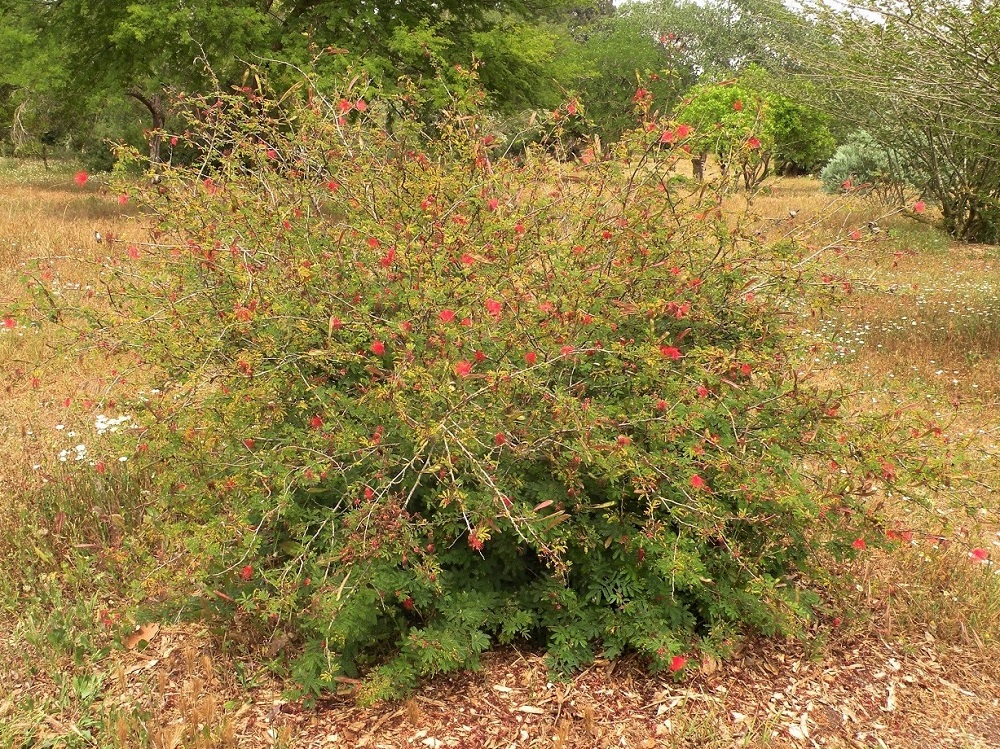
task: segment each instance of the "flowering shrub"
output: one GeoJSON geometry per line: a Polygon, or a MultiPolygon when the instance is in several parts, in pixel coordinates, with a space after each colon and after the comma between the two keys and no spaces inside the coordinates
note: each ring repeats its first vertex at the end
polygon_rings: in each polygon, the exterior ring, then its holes
{"type": "Polygon", "coordinates": [[[294,673],[305,691],[317,692],[363,674],[359,694],[369,700],[399,694],[425,675],[472,665],[491,644],[529,637],[544,643],[555,666],[572,669],[595,656],[639,652],[654,666],[681,673],[694,647],[719,651],[742,626],[764,633],[790,632],[809,615],[814,554],[822,550],[848,554],[879,520],[862,505],[876,481],[903,478],[907,466],[879,433],[844,436],[835,399],[797,381],[784,348],[782,304],[803,285],[795,247],[751,244],[727,224],[715,189],[671,176],[684,138],[665,146],[663,132],[688,134],[675,123],[656,121],[628,135],[602,160],[587,151],[575,165],[530,148],[516,163],[505,159],[471,84],[428,137],[416,116],[418,92],[391,98],[349,88],[329,99],[312,89],[287,95],[280,106],[248,90],[198,103],[185,141],[203,155],[192,166],[164,166],[155,185],[133,196],[157,217],[152,242],[117,247],[108,280],[120,309],[111,334],[160,372],[159,394],[131,412],[145,424],[137,457],[154,473],[211,586],[248,613],[295,630],[299,654],[294,673]]]}

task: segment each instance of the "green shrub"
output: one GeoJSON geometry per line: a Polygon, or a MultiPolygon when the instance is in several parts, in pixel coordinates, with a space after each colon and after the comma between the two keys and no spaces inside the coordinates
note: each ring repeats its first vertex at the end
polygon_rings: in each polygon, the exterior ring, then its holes
{"type": "Polygon", "coordinates": [[[145,425],[138,456],[162,487],[162,502],[205,576],[206,589],[220,591],[265,623],[294,631],[300,656],[292,671],[304,691],[316,693],[361,674],[364,700],[399,695],[424,675],[471,666],[492,643],[528,638],[544,644],[555,667],[574,668],[602,654],[640,653],[657,669],[696,647],[719,653],[739,630],[791,633],[809,616],[814,551],[845,553],[879,521],[863,507],[874,482],[907,475],[904,448],[887,437],[892,418],[873,430],[851,430],[837,418],[837,400],[799,383],[785,348],[784,313],[805,279],[797,247],[753,245],[729,228],[718,192],[670,173],[684,149],[663,147],[677,124],[656,120],[629,134],[604,158],[573,165],[532,147],[517,162],[503,158],[472,82],[427,138],[418,119],[419,90],[387,99],[376,91],[291,91],[279,105],[242,92],[199,102],[186,141],[204,155],[194,166],[165,165],[159,184],[133,196],[157,217],[153,240],[145,245],[117,245],[107,277],[122,316],[109,320],[106,333],[157,372],[162,392],[134,408],[145,425]]]}
{"type": "Polygon", "coordinates": [[[824,190],[831,193],[852,190],[868,193],[885,201],[902,201],[909,181],[906,164],[899,154],[886,148],[864,131],[857,131],[848,138],[847,142],[839,147],[820,174],[824,190]]]}

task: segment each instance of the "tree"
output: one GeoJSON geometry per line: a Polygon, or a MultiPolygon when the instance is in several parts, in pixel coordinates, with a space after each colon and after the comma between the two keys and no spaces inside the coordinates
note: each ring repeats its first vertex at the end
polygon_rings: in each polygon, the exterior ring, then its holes
{"type": "Polygon", "coordinates": [[[829,110],[867,132],[885,148],[900,154],[918,189],[940,206],[945,228],[956,237],[972,241],[1000,242],[1000,108],[997,104],[997,92],[1000,88],[1000,6],[996,1],[974,2],[911,0],[904,8],[879,0],[843,8],[818,5],[812,10],[828,41],[820,47],[798,50],[806,75],[825,94],[829,110]]]}
{"type": "MultiPolygon", "coordinates": [[[[318,61],[318,70],[330,80],[351,67],[381,83],[392,84],[400,77],[438,81],[437,70],[482,63],[482,78],[498,110],[509,110],[531,105],[552,105],[563,95],[558,83],[572,38],[544,19],[553,4],[542,0],[406,2],[237,0],[221,4],[207,0],[143,0],[126,4],[109,0],[64,0],[58,3],[29,0],[0,4],[0,39],[11,42],[1,58],[7,64],[0,80],[21,90],[24,96],[45,97],[59,105],[64,125],[99,116],[102,105],[128,97],[144,112],[150,134],[149,152],[154,162],[160,159],[158,134],[167,122],[170,97],[177,92],[197,93],[240,84],[250,62],[259,63],[276,80],[289,77],[291,69],[318,61]]],[[[447,92],[441,89],[427,92],[439,107],[447,92]]]]}
{"type": "Polygon", "coordinates": [[[673,114],[678,120],[694,128],[694,132],[688,143],[693,150],[694,171],[697,178],[702,178],[706,160],[710,153],[717,158],[724,172],[735,164],[739,169],[748,190],[760,183],[767,175],[772,161],[776,161],[782,171],[811,171],[825,161],[833,151],[834,142],[823,116],[818,111],[766,88],[769,75],[759,69],[752,69],[743,77],[716,83],[699,84],[688,91],[673,114]]]}

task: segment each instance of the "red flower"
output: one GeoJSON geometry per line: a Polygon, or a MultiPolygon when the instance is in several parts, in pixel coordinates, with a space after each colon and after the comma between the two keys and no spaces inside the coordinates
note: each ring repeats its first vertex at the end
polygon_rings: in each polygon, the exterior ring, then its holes
{"type": "Polygon", "coordinates": [[[129,196],[126,194],[120,194],[118,197],[118,201],[120,205],[124,205],[128,203],[129,201],[129,196]]]}
{"type": "Polygon", "coordinates": [[[341,114],[345,114],[352,110],[353,106],[350,102],[345,99],[341,99],[338,103],[338,108],[341,114]]]}
{"type": "Polygon", "coordinates": [[[526,232],[526,228],[522,223],[517,223],[514,228],[515,234],[522,235],[526,232]]]}
{"type": "Polygon", "coordinates": [[[81,186],[85,185],[89,178],[88,172],[84,171],[80,171],[75,174],[74,179],[77,185],[81,186]]]}
{"type": "Polygon", "coordinates": [[[855,241],[860,240],[861,236],[861,234],[859,230],[853,230],[849,235],[850,239],[855,241]]]}
{"type": "Polygon", "coordinates": [[[481,551],[483,547],[483,543],[475,531],[471,531],[468,536],[468,544],[473,550],[477,551],[481,551]]]}
{"type": "Polygon", "coordinates": [[[375,495],[374,490],[370,487],[366,486],[363,492],[365,499],[369,501],[373,499],[375,495]]]}
{"type": "Polygon", "coordinates": [[[672,658],[669,665],[669,669],[672,673],[676,673],[684,668],[687,662],[686,658],[678,655],[672,658]]]}
{"type": "Polygon", "coordinates": [[[439,319],[444,323],[451,323],[455,318],[455,312],[449,309],[443,309],[439,314],[439,319]]]}
{"type": "Polygon", "coordinates": [[[497,446],[501,446],[507,443],[507,437],[502,433],[497,433],[494,438],[494,441],[497,446]]]}
{"type": "Polygon", "coordinates": [[[252,565],[246,565],[241,569],[240,574],[240,578],[243,582],[247,582],[251,580],[254,574],[254,570],[252,565]]]}
{"type": "Polygon", "coordinates": [[[734,111],[741,111],[743,108],[743,104],[741,100],[737,100],[733,103],[732,107],[734,111]]]}
{"type": "Polygon", "coordinates": [[[475,263],[475,258],[471,255],[465,252],[460,258],[460,263],[467,265],[471,265],[475,263]]]}
{"type": "Polygon", "coordinates": [[[243,440],[243,445],[249,450],[253,450],[255,446],[255,440],[251,438],[247,438],[243,440]]]}
{"type": "Polygon", "coordinates": [[[857,550],[865,550],[867,547],[866,541],[862,538],[859,537],[852,542],[852,547],[857,550]]]}
{"type": "Polygon", "coordinates": [[[699,385],[696,389],[697,394],[699,398],[705,398],[708,396],[709,392],[708,388],[703,385],[699,385]]]}
{"type": "Polygon", "coordinates": [[[696,474],[691,477],[690,482],[692,488],[697,489],[701,489],[706,488],[707,485],[704,479],[699,475],[696,474]]]}
{"type": "Polygon", "coordinates": [[[178,137],[173,135],[170,139],[170,145],[175,147],[178,143],[178,137]]]}
{"type": "Polygon", "coordinates": [[[656,402],[656,409],[660,411],[666,411],[668,408],[668,404],[666,400],[661,399],[656,402]]]}
{"type": "Polygon", "coordinates": [[[325,183],[325,187],[330,191],[335,193],[340,190],[340,185],[337,181],[331,180],[325,183]]]}
{"type": "Polygon", "coordinates": [[[490,212],[498,210],[499,202],[496,198],[492,198],[487,201],[487,207],[490,212]]]}
{"type": "Polygon", "coordinates": [[[267,158],[271,160],[273,160],[277,159],[278,155],[275,149],[268,149],[266,153],[267,158]]]}
{"type": "Polygon", "coordinates": [[[372,343],[371,348],[372,353],[378,356],[384,355],[386,350],[385,344],[381,341],[376,341],[372,343]]]}
{"type": "Polygon", "coordinates": [[[339,330],[343,328],[343,323],[339,317],[332,317],[330,321],[330,327],[334,329],[339,330]]]}
{"type": "Polygon", "coordinates": [[[217,187],[214,182],[211,178],[207,178],[203,181],[203,185],[205,189],[210,195],[214,195],[217,189],[217,187]]]}
{"type": "Polygon", "coordinates": [[[96,470],[98,474],[105,474],[107,469],[104,461],[98,461],[95,466],[95,470],[96,470]]]}
{"type": "Polygon", "coordinates": [[[740,371],[743,376],[750,376],[751,372],[751,365],[745,363],[740,366],[740,371]]]}
{"type": "Polygon", "coordinates": [[[617,444],[621,447],[625,447],[631,444],[631,439],[626,435],[619,435],[617,439],[617,444]]]}
{"type": "Polygon", "coordinates": [[[485,353],[481,350],[477,350],[474,355],[475,360],[478,362],[482,362],[487,358],[485,353]]]}
{"type": "Polygon", "coordinates": [[[402,602],[403,607],[408,611],[412,611],[414,608],[414,603],[411,597],[407,596],[402,602]]]}
{"type": "Polygon", "coordinates": [[[395,248],[390,248],[384,256],[379,261],[381,266],[385,268],[389,268],[393,264],[396,254],[395,248]]]}
{"type": "Polygon", "coordinates": [[[502,311],[502,303],[492,299],[488,299],[485,304],[486,309],[489,314],[496,318],[500,318],[502,311]]]}
{"type": "Polygon", "coordinates": [[[683,357],[680,350],[675,347],[671,346],[662,346],[660,349],[662,355],[665,357],[675,361],[683,357]]]}
{"type": "Polygon", "coordinates": [[[675,138],[675,133],[671,130],[665,130],[661,135],[660,142],[665,144],[673,142],[675,138]]]}
{"type": "Polygon", "coordinates": [[[529,352],[524,355],[525,360],[528,365],[534,365],[537,360],[537,354],[534,352],[529,352]]]}
{"type": "Polygon", "coordinates": [[[850,190],[853,188],[853,184],[851,180],[850,179],[846,179],[842,184],[842,188],[845,190],[850,190]]]}
{"type": "Polygon", "coordinates": [[[472,369],[472,364],[469,362],[464,360],[457,362],[454,369],[456,373],[459,377],[466,377],[471,373],[472,369]]]}
{"type": "Polygon", "coordinates": [[[923,213],[926,209],[926,205],[924,201],[918,201],[913,205],[913,209],[915,213],[923,213]]]}
{"type": "Polygon", "coordinates": [[[761,147],[761,143],[759,139],[755,136],[751,136],[747,141],[747,146],[751,149],[757,149],[761,147]]]}
{"type": "Polygon", "coordinates": [[[310,426],[315,429],[319,429],[323,426],[324,422],[320,415],[314,415],[310,420],[310,426]]]}
{"type": "Polygon", "coordinates": [[[974,560],[980,562],[986,562],[990,556],[989,551],[983,548],[976,548],[970,551],[969,557],[974,560]]]}
{"type": "Polygon", "coordinates": [[[563,356],[567,356],[573,354],[575,350],[573,346],[569,345],[565,345],[561,347],[560,352],[563,356]]]}
{"type": "Polygon", "coordinates": [[[690,134],[692,130],[691,126],[684,124],[680,124],[676,129],[676,136],[681,139],[686,138],[690,134]]]}
{"type": "Polygon", "coordinates": [[[355,109],[360,112],[365,112],[368,107],[367,103],[363,99],[359,99],[354,105],[355,109]]]}
{"type": "Polygon", "coordinates": [[[16,327],[16,320],[9,316],[6,316],[3,321],[3,327],[7,329],[12,329],[16,327]]]}

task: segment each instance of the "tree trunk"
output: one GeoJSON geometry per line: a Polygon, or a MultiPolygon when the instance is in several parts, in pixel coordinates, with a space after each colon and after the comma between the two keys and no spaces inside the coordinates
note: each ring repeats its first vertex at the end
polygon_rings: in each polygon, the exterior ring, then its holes
{"type": "Polygon", "coordinates": [[[707,158],[707,153],[702,153],[692,159],[692,165],[693,175],[696,180],[700,182],[704,180],[704,171],[707,158]]]}
{"type": "Polygon", "coordinates": [[[146,107],[150,113],[152,121],[151,133],[149,143],[149,156],[150,162],[154,167],[161,162],[160,153],[166,116],[166,107],[160,94],[154,94],[147,96],[137,89],[128,89],[127,95],[134,98],[146,107]]]}

